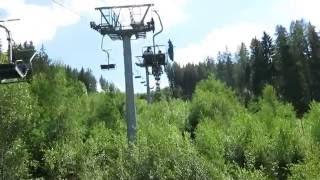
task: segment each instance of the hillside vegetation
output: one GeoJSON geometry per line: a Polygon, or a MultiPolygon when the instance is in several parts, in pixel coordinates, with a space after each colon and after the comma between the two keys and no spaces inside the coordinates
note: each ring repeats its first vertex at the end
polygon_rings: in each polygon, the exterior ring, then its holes
{"type": "MultiPolygon", "coordinates": [[[[320,157],[320,103],[316,102],[316,92],[312,90],[307,102],[300,100],[296,103],[286,92],[285,74],[279,75],[281,81],[259,81],[259,87],[246,84],[234,86],[221,78],[222,76],[213,69],[211,73],[207,68],[206,74],[197,80],[191,90],[178,87],[178,81],[171,81],[172,88],[162,92],[153,104],[149,105],[141,97],[136,99],[138,131],[136,144],[129,146],[126,138],[125,105],[125,95],[101,77],[102,92],[96,92],[96,82],[90,70],[78,70],[51,62],[44,51],[34,62],[33,77],[24,83],[0,85],[0,179],[160,179],[260,179],[319,179],[320,157]],[[280,82],[279,86],[275,86],[272,82],[280,82]]],[[[34,47],[28,43],[20,47],[34,51],[34,47]]],[[[317,64],[320,59],[316,53],[311,57],[317,64]]],[[[306,87],[317,87],[318,79],[306,87]]],[[[292,79],[302,77],[303,73],[299,73],[292,79]]],[[[256,76],[250,75],[250,81],[256,76]]],[[[319,50],[319,44],[314,48],[319,50]]]]}

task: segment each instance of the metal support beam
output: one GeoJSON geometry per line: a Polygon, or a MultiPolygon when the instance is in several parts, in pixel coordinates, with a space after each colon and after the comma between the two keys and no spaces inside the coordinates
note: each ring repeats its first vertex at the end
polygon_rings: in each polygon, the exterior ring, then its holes
{"type": "Polygon", "coordinates": [[[95,10],[106,9],[114,9],[129,8],[144,7],[149,7],[155,5],[153,4],[141,4],[139,5],[132,5],[118,6],[113,6],[103,7],[99,7],[95,8],[95,10]]]}
{"type": "Polygon", "coordinates": [[[127,133],[129,144],[131,143],[135,143],[136,131],[136,112],[134,95],[133,80],[132,63],[131,42],[131,34],[129,35],[125,35],[121,38],[123,38],[123,47],[124,59],[125,75],[126,95],[126,108],[127,128],[127,133]]]}
{"type": "Polygon", "coordinates": [[[150,90],[149,75],[148,66],[144,67],[146,68],[146,79],[147,93],[147,100],[148,104],[151,104],[151,95],[150,90]]]}
{"type": "MultiPolygon", "coordinates": [[[[103,17],[107,23],[107,24],[111,24],[110,23],[107,18],[105,14],[103,13],[102,9],[99,9],[100,13],[101,13],[101,17],[103,17]]],[[[102,22],[101,21],[101,23],[102,23],[102,22]]]]}

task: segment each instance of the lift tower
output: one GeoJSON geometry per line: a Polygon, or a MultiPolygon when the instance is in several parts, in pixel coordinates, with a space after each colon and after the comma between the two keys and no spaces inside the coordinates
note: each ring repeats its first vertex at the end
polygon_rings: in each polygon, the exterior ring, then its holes
{"type": "Polygon", "coordinates": [[[116,6],[100,7],[96,8],[101,14],[101,21],[99,25],[94,22],[90,22],[91,28],[97,31],[102,35],[108,35],[111,40],[123,40],[123,47],[124,63],[125,73],[126,95],[126,108],[127,130],[127,135],[129,143],[134,143],[136,134],[136,112],[134,98],[133,78],[132,67],[131,39],[133,37],[136,39],[145,38],[148,31],[154,31],[155,28],[153,19],[150,20],[150,22],[145,23],[145,19],[149,11],[153,4],[144,4],[140,5],[116,6]],[[130,23],[128,25],[120,22],[120,20],[122,17],[120,13],[126,13],[122,11],[130,12],[127,15],[130,23]],[[140,15],[141,17],[138,21],[136,18],[140,15]],[[142,10],[145,13],[141,14],[142,10]]]}

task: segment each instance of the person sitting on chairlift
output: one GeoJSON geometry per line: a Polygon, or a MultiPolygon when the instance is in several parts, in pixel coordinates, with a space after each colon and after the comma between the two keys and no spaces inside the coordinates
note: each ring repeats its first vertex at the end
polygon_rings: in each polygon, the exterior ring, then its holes
{"type": "Polygon", "coordinates": [[[153,52],[151,48],[152,47],[148,47],[144,52],[143,54],[144,64],[148,65],[149,67],[152,63],[153,57],[153,52]]]}
{"type": "Polygon", "coordinates": [[[153,53],[151,49],[151,47],[149,47],[144,51],[143,55],[149,55],[153,54],[153,53]]]}

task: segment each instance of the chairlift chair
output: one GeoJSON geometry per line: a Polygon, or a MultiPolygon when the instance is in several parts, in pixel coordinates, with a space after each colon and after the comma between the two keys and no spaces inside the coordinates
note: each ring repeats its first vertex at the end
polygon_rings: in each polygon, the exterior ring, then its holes
{"type": "Polygon", "coordinates": [[[23,60],[14,60],[13,62],[12,47],[12,40],[10,31],[4,26],[0,24],[0,28],[2,28],[6,30],[8,38],[7,37],[8,43],[8,52],[9,50],[8,57],[9,63],[5,64],[0,64],[0,83],[6,83],[11,82],[9,83],[15,82],[19,82],[25,78],[28,74],[28,73],[32,68],[32,61],[36,55],[37,53],[36,51],[29,60],[29,63],[24,63],[23,60]]]}
{"type": "Polygon", "coordinates": [[[107,54],[107,64],[100,65],[100,66],[102,70],[106,70],[115,69],[115,66],[117,65],[113,64],[110,64],[110,55],[109,53],[110,49],[107,49],[107,50],[103,48],[104,40],[104,35],[102,38],[101,46],[101,50],[107,54]]]}
{"type": "MultiPolygon", "coordinates": [[[[161,51],[154,53],[155,50],[153,50],[150,51],[151,46],[150,46],[143,52],[142,59],[143,57],[143,62],[144,66],[148,66],[149,67],[153,66],[157,64],[165,66],[166,64],[166,54],[161,51]]],[[[160,47],[160,45],[154,45],[153,49],[154,48],[155,49],[155,47],[160,47]]]]}
{"type": "Polygon", "coordinates": [[[27,72],[28,68],[20,59],[17,63],[13,64],[9,63],[10,64],[0,64],[0,80],[6,79],[23,78],[24,78],[27,72]]]}

